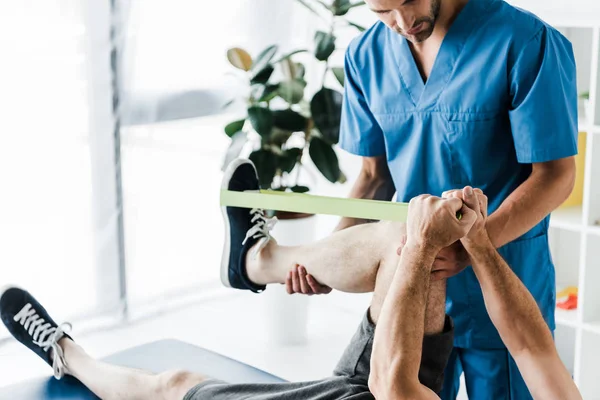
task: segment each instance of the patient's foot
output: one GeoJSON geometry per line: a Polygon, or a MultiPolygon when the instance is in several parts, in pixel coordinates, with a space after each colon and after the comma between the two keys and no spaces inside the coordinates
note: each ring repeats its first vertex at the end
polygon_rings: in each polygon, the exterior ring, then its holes
{"type": "Polygon", "coordinates": [[[61,379],[67,371],[62,347],[59,343],[63,343],[62,339],[72,339],[65,333],[65,329],[70,329],[70,324],[57,325],[52,319],[42,305],[28,292],[12,286],[0,293],[0,317],[10,333],[19,341],[53,367],[55,379],[61,379]]]}
{"type": "MultiPolygon", "coordinates": [[[[258,254],[272,239],[269,233],[276,221],[265,216],[264,209],[250,209],[237,207],[223,206],[222,210],[225,226],[225,240],[221,265],[221,281],[225,286],[257,292],[263,291],[266,287],[252,282],[248,276],[246,264],[247,257],[252,257],[258,254]]],[[[251,161],[244,159],[237,159],[228,166],[223,181],[222,188],[227,190],[243,192],[248,191],[260,191],[259,182],[256,170],[251,161]]]]}

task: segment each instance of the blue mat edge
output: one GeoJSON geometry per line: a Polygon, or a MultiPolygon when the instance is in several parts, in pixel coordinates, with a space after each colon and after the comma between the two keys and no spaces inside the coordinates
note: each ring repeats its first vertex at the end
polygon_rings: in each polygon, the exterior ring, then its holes
{"type": "MultiPolygon", "coordinates": [[[[15,399],[22,400],[44,399],[59,400],[85,400],[97,398],[75,378],[68,376],[59,381],[51,377],[38,378],[0,388],[0,400],[11,400],[15,399]]],[[[220,364],[225,364],[232,369],[226,369],[238,375],[244,375],[248,373],[253,379],[248,379],[247,382],[262,383],[281,383],[286,381],[272,374],[219,353],[176,339],[164,339],[132,347],[102,358],[103,361],[127,367],[127,362],[113,361],[124,356],[137,354],[146,347],[154,349],[174,346],[180,348],[187,347],[211,357],[220,364]]],[[[147,368],[141,367],[154,372],[163,372],[151,367],[147,368]]],[[[205,365],[202,369],[210,370],[211,365],[205,365]]],[[[217,376],[213,378],[228,380],[223,376],[217,376]]],[[[137,364],[134,368],[141,368],[137,364]]],[[[180,369],[187,369],[183,365],[180,369]]],[[[212,377],[208,371],[207,376],[212,377]]],[[[216,369],[222,369],[223,365],[216,369]]]]}

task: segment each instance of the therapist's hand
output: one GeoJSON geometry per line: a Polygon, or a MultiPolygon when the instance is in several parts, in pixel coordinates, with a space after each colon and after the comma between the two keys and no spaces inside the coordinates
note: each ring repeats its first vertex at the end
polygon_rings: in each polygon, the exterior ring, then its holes
{"type": "MultiPolygon", "coordinates": [[[[467,252],[461,242],[457,241],[451,245],[441,250],[438,254],[433,265],[433,271],[446,271],[449,276],[456,275],[469,265],[470,265],[470,260],[467,252]]],[[[397,249],[397,254],[400,255],[403,247],[402,246],[397,249]]]]}
{"type": "Polygon", "coordinates": [[[312,296],[310,295],[329,294],[333,288],[320,284],[312,275],[308,274],[305,266],[295,265],[293,269],[288,272],[285,283],[288,294],[292,294],[297,293],[312,296]]]}
{"type": "MultiPolygon", "coordinates": [[[[438,255],[434,264],[434,269],[453,272],[456,274],[460,272],[471,263],[468,253],[463,244],[465,244],[465,240],[461,240],[442,250],[438,255]]],[[[483,230],[485,227],[485,223],[487,219],[487,211],[488,205],[487,198],[481,189],[476,188],[471,190],[479,202],[478,213],[480,209],[486,216],[483,220],[479,219],[475,230],[479,230],[482,229],[480,225],[483,223],[483,230]]],[[[442,194],[442,198],[458,198],[461,200],[465,201],[465,189],[448,190],[442,194]]],[[[474,234],[471,231],[468,236],[474,234]]]]}
{"type": "Polygon", "coordinates": [[[438,254],[433,265],[433,272],[440,271],[445,271],[450,277],[459,273],[471,264],[469,256],[461,241],[458,241],[447,247],[441,250],[438,254]]]}
{"type": "MultiPolygon", "coordinates": [[[[332,288],[328,286],[320,284],[312,275],[308,274],[304,266],[295,265],[293,269],[288,272],[285,283],[288,294],[293,294],[297,293],[311,296],[312,295],[329,294],[332,290],[332,288]]],[[[401,238],[397,252],[399,257],[406,243],[407,238],[405,234],[401,238]]],[[[434,274],[433,279],[437,279],[437,275],[434,274]]]]}
{"type": "Polygon", "coordinates": [[[477,219],[470,231],[461,241],[467,250],[469,251],[478,246],[493,246],[490,241],[486,227],[487,218],[488,202],[487,196],[480,190],[474,190],[467,186],[463,191],[463,201],[465,205],[476,212],[477,219]]]}
{"type": "MultiPolygon", "coordinates": [[[[482,210],[485,210],[485,214],[486,216],[485,220],[487,223],[488,201],[487,197],[480,188],[471,188],[474,193],[479,201],[479,205],[482,210]]],[[[465,201],[465,189],[470,188],[468,186],[463,189],[458,189],[446,191],[442,193],[442,198],[449,198],[453,197],[458,198],[465,201]]]]}

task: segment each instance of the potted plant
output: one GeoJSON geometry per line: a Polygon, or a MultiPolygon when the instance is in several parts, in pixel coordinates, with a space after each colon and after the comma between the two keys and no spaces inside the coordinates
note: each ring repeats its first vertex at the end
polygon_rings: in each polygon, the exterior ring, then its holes
{"type": "Polygon", "coordinates": [[[343,87],[344,81],[343,67],[330,66],[329,59],[336,49],[335,29],[350,25],[362,31],[362,27],[347,20],[345,16],[350,9],[363,5],[362,1],[353,3],[348,0],[333,0],[330,4],[317,0],[297,0],[303,5],[327,22],[327,29],[316,31],[313,54],[316,61],[325,67],[319,90],[308,99],[305,92],[307,85],[304,65],[293,60],[294,56],[308,50],[297,50],[285,55],[278,55],[278,45],[269,46],[254,58],[242,48],[228,49],[227,57],[232,66],[239,70],[247,86],[247,90],[241,98],[246,102],[247,114],[225,126],[225,132],[232,140],[224,162],[225,166],[251,145],[249,157],[256,165],[262,188],[303,193],[309,191],[308,187],[299,185],[298,178],[305,160],[309,157],[325,179],[333,183],[346,182],[333,147],[339,141],[339,128],[343,95],[339,90],[325,86],[325,77],[331,72],[343,87]]]}
{"type": "Polygon", "coordinates": [[[233,66],[244,71],[248,85],[247,95],[244,99],[247,105],[247,115],[228,124],[224,129],[226,134],[233,139],[225,158],[224,166],[250,147],[249,157],[257,167],[261,188],[282,191],[289,191],[303,193],[309,191],[308,187],[299,185],[298,178],[307,154],[322,175],[332,183],[342,182],[346,179],[340,169],[338,160],[333,147],[338,142],[342,100],[342,94],[336,90],[324,86],[309,100],[305,100],[305,89],[307,85],[304,66],[292,60],[293,55],[303,51],[277,57],[278,48],[275,44],[264,50],[254,59],[243,49],[233,48],[228,51],[228,59],[233,66]]]}
{"type": "MultiPolygon", "coordinates": [[[[340,168],[334,147],[338,143],[343,99],[341,91],[326,85],[326,78],[333,75],[340,85],[344,85],[344,67],[330,65],[330,58],[336,50],[336,29],[350,26],[360,31],[365,31],[362,27],[347,20],[347,14],[351,9],[364,5],[364,1],[336,0],[296,0],[322,21],[323,28],[315,32],[313,49],[309,51],[303,49],[280,55],[278,45],[269,46],[254,57],[242,48],[228,49],[227,58],[246,84],[246,89],[240,97],[230,101],[227,105],[242,100],[246,110],[245,115],[226,125],[224,131],[232,140],[224,160],[224,168],[232,160],[241,155],[247,156],[256,165],[261,188],[281,191],[307,193],[310,189],[299,181],[305,162],[312,162],[323,178],[333,183],[343,183],[347,180],[340,168]],[[308,84],[305,65],[296,61],[295,57],[301,53],[311,53],[317,66],[324,71],[318,78],[318,90],[310,95],[306,92],[308,84]]],[[[275,341],[288,343],[300,343],[306,341],[307,298],[284,296],[279,295],[277,299],[270,299],[270,315],[276,315],[271,330],[275,341]]],[[[273,233],[279,243],[285,245],[296,245],[315,239],[315,224],[310,215],[294,213],[275,213],[281,221],[275,227],[273,233]]],[[[271,296],[277,290],[269,290],[266,295],[271,296]]]]}

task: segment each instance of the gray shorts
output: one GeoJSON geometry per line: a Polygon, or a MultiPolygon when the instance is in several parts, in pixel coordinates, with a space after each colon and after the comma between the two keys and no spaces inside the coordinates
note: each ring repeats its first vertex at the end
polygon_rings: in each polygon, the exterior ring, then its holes
{"type": "MultiPolygon", "coordinates": [[[[355,400],[374,399],[368,388],[368,380],[370,369],[370,363],[375,327],[369,318],[367,312],[351,341],[341,358],[331,377],[316,381],[292,383],[260,384],[229,384],[223,381],[210,379],[203,382],[191,389],[185,396],[183,400],[240,400],[244,399],[263,400],[289,399],[294,400],[313,400],[321,399],[325,400],[350,399],[355,400]]],[[[444,370],[453,347],[453,326],[450,317],[446,317],[446,325],[443,333],[424,337],[421,363],[419,376],[420,382],[437,393],[441,390],[444,370]]]]}

